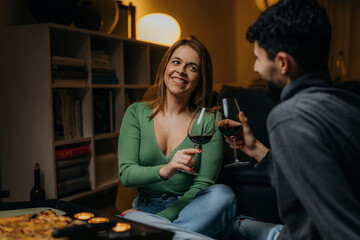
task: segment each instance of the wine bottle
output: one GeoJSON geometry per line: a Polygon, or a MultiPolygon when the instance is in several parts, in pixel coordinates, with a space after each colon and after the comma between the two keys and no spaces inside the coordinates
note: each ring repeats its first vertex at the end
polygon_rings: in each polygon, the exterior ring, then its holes
{"type": "Polygon", "coordinates": [[[37,163],[35,164],[34,175],[34,187],[31,189],[30,194],[30,199],[31,201],[36,200],[44,200],[45,198],[45,192],[44,188],[41,187],[40,180],[40,168],[39,163],[37,163]]]}

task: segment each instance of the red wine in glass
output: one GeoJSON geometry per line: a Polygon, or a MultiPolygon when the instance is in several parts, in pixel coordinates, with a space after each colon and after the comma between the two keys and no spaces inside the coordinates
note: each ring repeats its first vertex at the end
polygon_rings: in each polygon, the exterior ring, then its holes
{"type": "Polygon", "coordinates": [[[196,144],[198,144],[199,145],[208,143],[212,138],[213,135],[192,135],[194,136],[189,136],[190,140],[196,144]]]}
{"type": "MultiPolygon", "coordinates": [[[[235,138],[242,130],[242,126],[239,117],[240,108],[239,107],[236,98],[224,98],[219,101],[217,107],[219,114],[217,114],[218,120],[218,127],[220,131],[223,135],[228,136],[233,139],[233,144],[235,145],[235,138]]],[[[240,161],[237,156],[237,152],[235,147],[233,149],[235,159],[233,163],[225,165],[226,168],[242,166],[248,165],[251,162],[245,161],[240,161]]]]}
{"type": "MultiPolygon", "coordinates": [[[[198,148],[198,146],[210,142],[214,134],[215,130],[215,122],[216,124],[215,112],[213,108],[198,107],[193,116],[190,122],[188,129],[188,136],[191,141],[194,142],[194,148],[198,148]]],[[[183,171],[193,175],[198,175],[198,173],[194,172],[195,173],[185,171],[183,171]]]]}
{"type": "Polygon", "coordinates": [[[235,136],[242,131],[242,126],[237,126],[233,127],[227,126],[220,126],[218,127],[221,133],[226,136],[235,136]]]}

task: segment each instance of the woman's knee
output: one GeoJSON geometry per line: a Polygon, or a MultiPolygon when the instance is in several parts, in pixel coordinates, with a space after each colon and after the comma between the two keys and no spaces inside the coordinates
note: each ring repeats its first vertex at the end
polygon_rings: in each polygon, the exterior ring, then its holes
{"type": "Polygon", "coordinates": [[[231,205],[236,203],[236,198],[234,193],[230,187],[224,184],[215,184],[204,190],[210,195],[210,197],[212,200],[218,202],[216,203],[222,202],[226,205],[231,205]]]}

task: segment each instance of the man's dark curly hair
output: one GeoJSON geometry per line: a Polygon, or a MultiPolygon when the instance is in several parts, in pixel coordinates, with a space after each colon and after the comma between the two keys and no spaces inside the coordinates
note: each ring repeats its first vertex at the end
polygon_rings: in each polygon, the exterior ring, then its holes
{"type": "Polygon", "coordinates": [[[318,70],[327,69],[331,36],[331,26],[325,9],[319,5],[316,0],[279,0],[281,1],[272,6],[262,13],[254,24],[248,28],[246,38],[252,43],[257,40],[259,46],[265,49],[268,59],[273,60],[278,52],[282,51],[286,52],[292,56],[303,73],[318,70]]]}

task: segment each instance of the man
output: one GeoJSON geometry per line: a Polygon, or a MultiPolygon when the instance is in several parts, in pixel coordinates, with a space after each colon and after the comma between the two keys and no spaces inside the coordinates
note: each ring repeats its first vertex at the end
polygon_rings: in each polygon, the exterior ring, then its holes
{"type": "Polygon", "coordinates": [[[235,235],[242,239],[360,239],[360,97],[356,94],[332,87],[327,68],[331,34],[331,27],[325,10],[314,0],[282,0],[260,15],[256,22],[248,30],[246,37],[254,46],[255,61],[254,70],[266,81],[272,96],[280,96],[281,103],[274,108],[268,117],[267,122],[271,151],[253,137],[244,113],[240,113],[244,131],[237,138],[235,146],[230,138],[226,139],[229,144],[241,150],[258,161],[257,168],[268,173],[276,190],[280,216],[284,226],[255,221],[242,216],[237,223],[235,235]]]}

